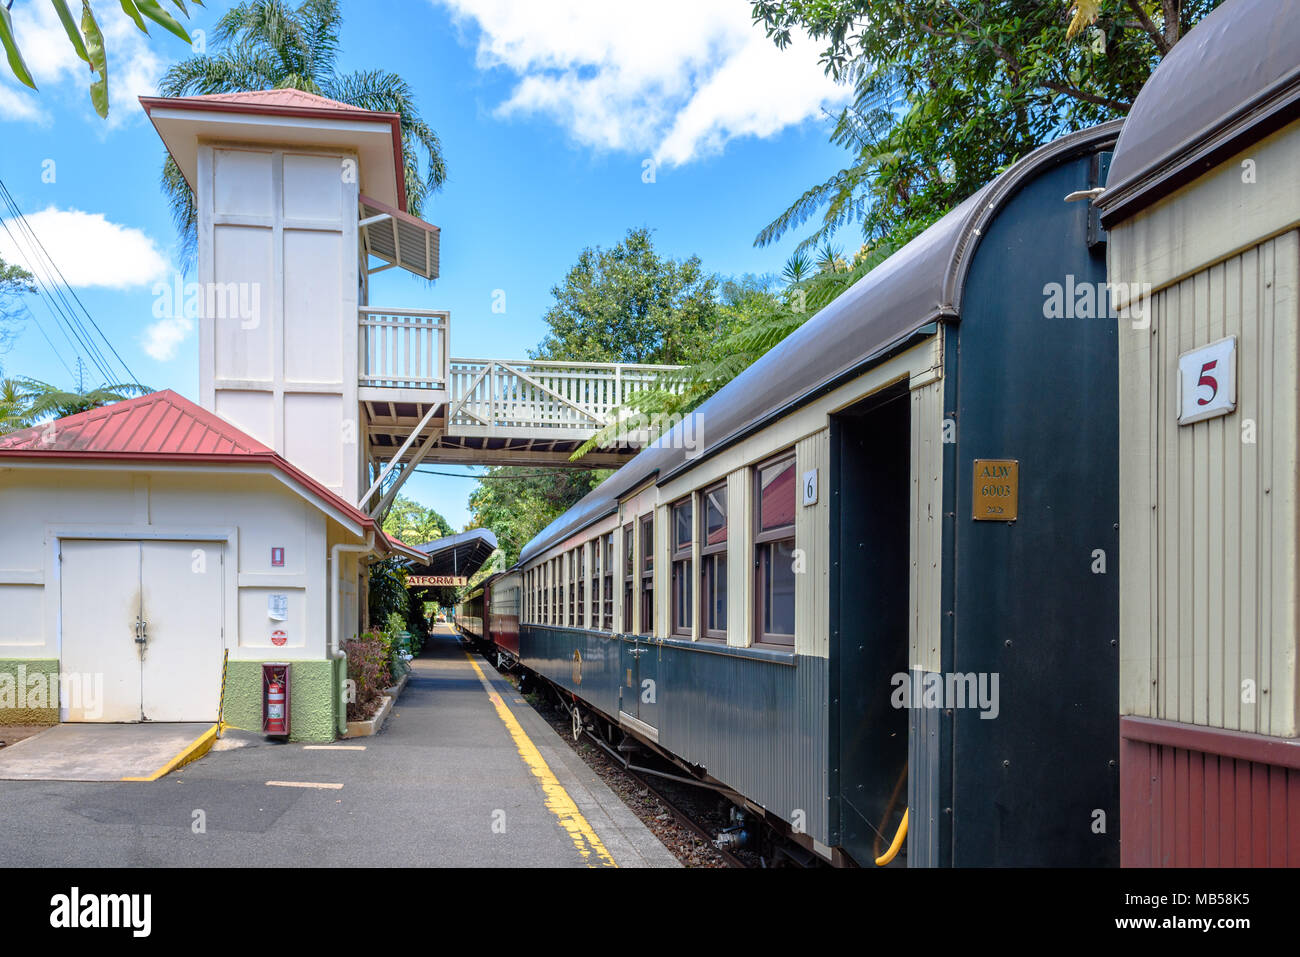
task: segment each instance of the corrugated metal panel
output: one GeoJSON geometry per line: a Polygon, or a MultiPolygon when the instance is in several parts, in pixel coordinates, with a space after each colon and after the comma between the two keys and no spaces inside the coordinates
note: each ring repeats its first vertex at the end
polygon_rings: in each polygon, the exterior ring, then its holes
{"type": "Polygon", "coordinates": [[[197,454],[230,455],[268,453],[272,450],[223,420],[169,390],[164,390],[45,423],[0,437],[0,451],[28,450],[46,452],[114,452],[174,455],[197,454]]]}
{"type": "Polygon", "coordinates": [[[909,665],[927,671],[938,671],[940,667],[941,596],[942,510],[943,478],[943,398],[944,384],[941,380],[911,391],[912,412],[911,417],[912,448],[911,477],[911,513],[913,517],[910,548],[910,572],[909,665]]]}
{"type": "Polygon", "coordinates": [[[731,655],[700,652],[663,645],[660,649],[659,672],[660,744],[687,760],[707,768],[710,774],[789,822],[796,823],[801,811],[805,832],[826,844],[828,819],[827,659],[798,655],[793,666],[731,655]]]}
{"type": "MultiPolygon", "coordinates": [[[[945,718],[941,709],[919,707],[908,710],[909,732],[908,792],[909,826],[906,849],[908,867],[939,867],[949,863],[940,855],[940,838],[945,810],[941,796],[940,761],[942,725],[945,718]]],[[[916,686],[921,686],[930,672],[917,670],[916,686]]]]}
{"type": "Polygon", "coordinates": [[[824,429],[798,442],[796,449],[795,530],[796,548],[803,552],[802,573],[796,575],[795,603],[796,611],[795,635],[797,652],[802,655],[825,657],[829,654],[829,572],[830,537],[829,518],[830,499],[826,483],[829,479],[829,429],[824,429]],[[817,501],[814,505],[803,505],[805,476],[815,470],[818,488],[817,501]]]}
{"type": "Polygon", "coordinates": [[[1300,867],[1300,769],[1164,743],[1125,738],[1122,749],[1123,809],[1121,853],[1124,867],[1300,867]]]}
{"type": "Polygon", "coordinates": [[[728,537],[727,561],[728,575],[728,645],[743,646],[751,645],[754,632],[753,586],[750,582],[753,576],[753,541],[751,514],[752,484],[748,467],[731,472],[727,477],[728,537]]]}
{"type": "Polygon", "coordinates": [[[1300,279],[1300,234],[1289,232],[1198,273],[1158,293],[1152,301],[1152,330],[1125,330],[1126,345],[1121,350],[1121,487],[1124,491],[1123,510],[1121,713],[1289,737],[1297,735],[1296,639],[1297,629],[1297,399],[1298,393],[1297,283],[1300,279]],[[1179,354],[1229,335],[1238,338],[1238,405],[1236,413],[1185,426],[1177,425],[1179,354]]]}
{"type": "MultiPolygon", "coordinates": [[[[650,653],[656,657],[659,745],[689,762],[703,767],[710,775],[793,824],[801,822],[807,834],[827,843],[827,659],[797,656],[789,664],[656,642],[650,653]]],[[[525,665],[591,703],[608,716],[617,717],[622,679],[619,651],[624,640],[589,632],[524,626],[521,630],[521,658],[525,665]],[[573,681],[573,650],[582,653],[582,684],[573,681]]]]}

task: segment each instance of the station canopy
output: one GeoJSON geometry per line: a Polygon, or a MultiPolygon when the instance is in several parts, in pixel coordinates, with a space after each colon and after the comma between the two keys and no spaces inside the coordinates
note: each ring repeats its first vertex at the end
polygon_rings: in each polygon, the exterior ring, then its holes
{"type": "Polygon", "coordinates": [[[408,560],[407,567],[411,587],[450,587],[463,585],[484,566],[498,546],[494,533],[487,529],[473,529],[462,533],[423,544],[406,546],[412,551],[424,554],[425,561],[408,560]]]}

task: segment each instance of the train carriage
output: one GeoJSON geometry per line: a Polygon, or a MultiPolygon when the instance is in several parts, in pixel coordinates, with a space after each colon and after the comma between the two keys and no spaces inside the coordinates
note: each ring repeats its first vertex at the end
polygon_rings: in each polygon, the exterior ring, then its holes
{"type": "Polygon", "coordinates": [[[1024,158],[882,264],[543,531],[521,552],[518,659],[629,737],[732,793],[808,849],[833,862],[871,864],[907,820],[906,862],[911,865],[1114,864],[1118,859],[1117,580],[1117,401],[1116,328],[1105,297],[1105,236],[1090,205],[1064,200],[1102,184],[1118,122],[1066,136],[1024,158]]]}
{"type": "Polygon", "coordinates": [[[1300,866],[1300,753],[1297,654],[1300,434],[1300,25],[1294,5],[1267,0],[1230,0],[1204,19],[1174,49],[1146,83],[1126,122],[1099,205],[1109,234],[1109,272],[1120,302],[1132,300],[1137,321],[1120,324],[1121,660],[1123,863],[1127,866],[1300,866]]]}

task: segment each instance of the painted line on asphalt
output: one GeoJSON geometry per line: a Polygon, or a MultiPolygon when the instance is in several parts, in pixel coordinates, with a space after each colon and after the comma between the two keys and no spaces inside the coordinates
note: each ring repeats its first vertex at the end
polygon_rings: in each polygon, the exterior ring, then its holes
{"type": "Polygon", "coordinates": [[[597,866],[614,867],[618,866],[572,798],[560,783],[539,751],[471,655],[465,651],[466,656],[486,691],[499,717],[506,726],[520,756],[540,783],[546,797],[545,806],[556,815],[559,824],[566,831],[588,867],[597,866]]]}
{"type": "Polygon", "coordinates": [[[266,786],[293,787],[315,789],[342,789],[343,783],[308,782],[267,781],[266,786]]]}
{"type": "Polygon", "coordinates": [[[303,750],[326,750],[349,751],[362,751],[366,750],[366,746],[354,745],[304,745],[303,750]]]}

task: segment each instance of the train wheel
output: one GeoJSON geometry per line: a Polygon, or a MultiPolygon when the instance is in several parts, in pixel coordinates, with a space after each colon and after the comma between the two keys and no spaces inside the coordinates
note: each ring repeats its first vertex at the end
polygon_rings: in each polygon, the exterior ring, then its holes
{"type": "Polygon", "coordinates": [[[572,730],[573,738],[576,742],[580,739],[582,732],[582,719],[576,703],[571,711],[572,721],[572,730]]]}

